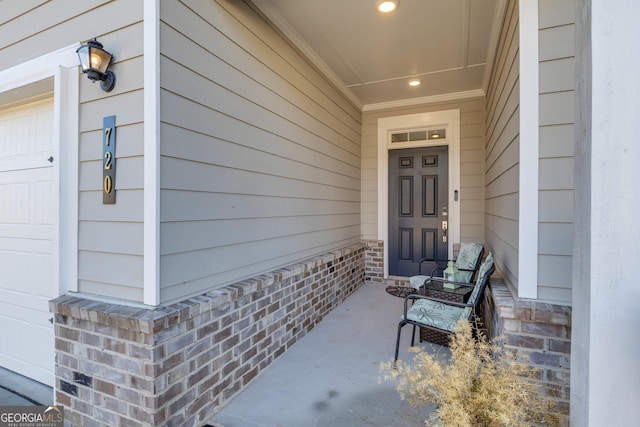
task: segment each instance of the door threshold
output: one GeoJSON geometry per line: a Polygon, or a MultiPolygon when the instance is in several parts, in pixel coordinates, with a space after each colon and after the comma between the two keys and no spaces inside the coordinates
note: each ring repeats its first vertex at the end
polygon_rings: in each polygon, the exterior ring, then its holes
{"type": "Polygon", "coordinates": [[[402,286],[407,286],[409,282],[409,277],[405,276],[387,276],[384,280],[384,284],[387,286],[391,285],[402,286]]]}

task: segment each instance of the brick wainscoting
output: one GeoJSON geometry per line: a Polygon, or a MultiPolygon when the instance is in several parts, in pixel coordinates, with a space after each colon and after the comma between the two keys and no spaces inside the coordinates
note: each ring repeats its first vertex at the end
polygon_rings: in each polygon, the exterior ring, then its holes
{"type": "Polygon", "coordinates": [[[365,243],[361,242],[275,271],[166,306],[152,307],[135,307],[104,302],[68,295],[53,300],[50,305],[54,314],[56,359],[55,363],[56,403],[65,406],[65,423],[72,426],[201,426],[218,406],[232,398],[266,367],[316,325],[325,315],[365,282],[365,243]]]}
{"type": "Polygon", "coordinates": [[[571,314],[571,308],[566,306],[514,298],[501,279],[492,277],[490,287],[487,291],[483,306],[484,322],[490,337],[503,336],[505,348],[518,351],[523,360],[540,369],[539,381],[546,391],[557,403],[557,408],[564,414],[569,415],[570,383],[571,314]]]}

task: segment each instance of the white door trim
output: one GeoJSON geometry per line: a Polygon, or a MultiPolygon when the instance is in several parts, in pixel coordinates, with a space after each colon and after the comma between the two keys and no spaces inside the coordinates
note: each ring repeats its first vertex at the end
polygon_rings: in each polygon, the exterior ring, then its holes
{"type": "Polygon", "coordinates": [[[378,239],[384,241],[384,278],[388,277],[388,154],[389,149],[413,148],[445,145],[449,147],[449,212],[450,220],[448,248],[449,253],[453,253],[453,242],[460,242],[460,109],[381,118],[378,122],[378,239]],[[417,142],[397,143],[391,143],[391,133],[400,131],[427,128],[447,128],[447,137],[443,139],[417,142]],[[456,191],[458,196],[455,201],[456,191]]]}
{"type": "Polygon", "coordinates": [[[10,91],[15,91],[11,98],[19,97],[21,89],[38,82],[53,78],[54,116],[54,133],[53,137],[54,149],[54,188],[58,189],[59,199],[58,208],[54,215],[55,224],[54,229],[54,286],[62,294],[68,291],[77,291],[78,206],[78,156],[79,86],[77,49],[81,44],[76,43],[9,68],[0,71],[0,99],[10,91]]]}

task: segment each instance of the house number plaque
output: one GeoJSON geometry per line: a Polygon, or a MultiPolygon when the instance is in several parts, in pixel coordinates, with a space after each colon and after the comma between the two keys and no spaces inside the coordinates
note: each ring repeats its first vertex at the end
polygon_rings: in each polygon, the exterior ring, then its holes
{"type": "Polygon", "coordinates": [[[116,139],[115,116],[103,117],[103,179],[102,183],[103,193],[103,204],[115,204],[115,178],[116,174],[115,161],[115,147],[116,139]]]}

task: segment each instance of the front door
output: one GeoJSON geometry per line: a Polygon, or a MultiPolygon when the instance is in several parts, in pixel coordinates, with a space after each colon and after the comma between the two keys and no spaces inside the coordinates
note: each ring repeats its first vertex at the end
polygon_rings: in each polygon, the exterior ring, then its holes
{"type": "MultiPolygon", "coordinates": [[[[445,260],[438,265],[445,267],[448,256],[447,230],[448,224],[448,146],[442,146],[393,150],[389,150],[389,196],[388,200],[389,218],[389,275],[410,276],[418,274],[418,262],[424,258],[429,258],[445,260]]],[[[423,273],[432,268],[434,264],[424,264],[423,273]]]]}

